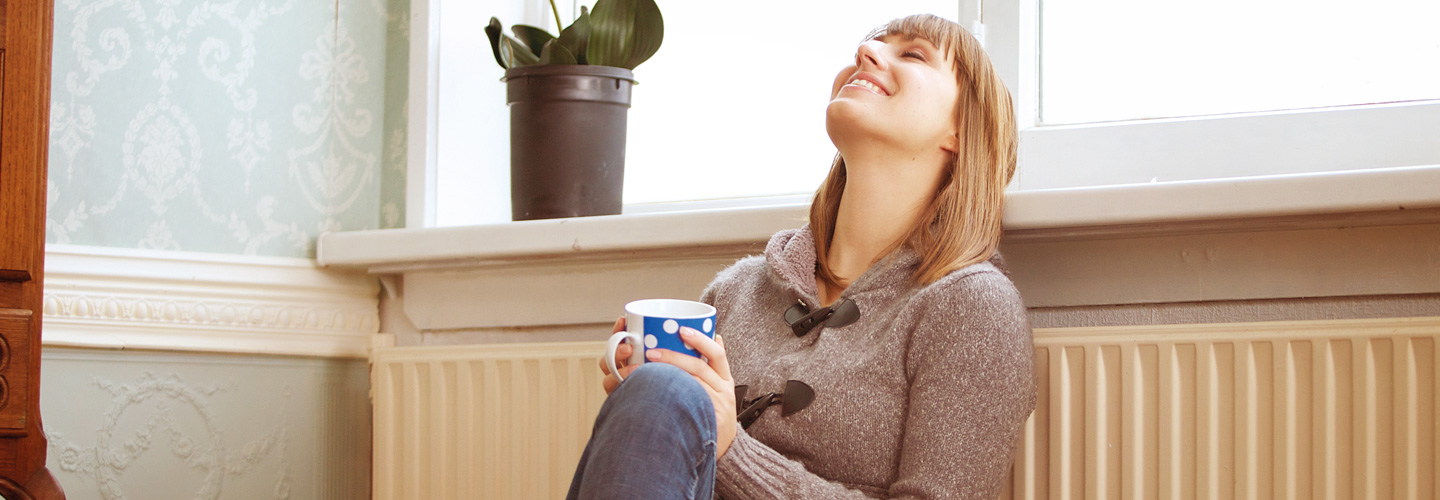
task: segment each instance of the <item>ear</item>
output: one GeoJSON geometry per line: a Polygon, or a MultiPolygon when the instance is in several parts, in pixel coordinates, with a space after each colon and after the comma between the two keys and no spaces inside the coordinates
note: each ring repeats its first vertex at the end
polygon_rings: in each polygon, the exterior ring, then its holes
{"type": "Polygon", "coordinates": [[[958,132],[952,129],[944,138],[940,148],[952,154],[958,154],[958,132]]]}

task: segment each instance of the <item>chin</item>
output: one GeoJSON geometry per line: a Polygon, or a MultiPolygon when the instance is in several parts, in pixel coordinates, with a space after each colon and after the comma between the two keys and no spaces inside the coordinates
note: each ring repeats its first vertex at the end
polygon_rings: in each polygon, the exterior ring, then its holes
{"type": "Polygon", "coordinates": [[[828,105],[826,112],[826,131],[832,142],[839,149],[843,149],[843,145],[858,137],[871,137],[883,135],[884,131],[875,125],[879,122],[870,117],[864,108],[853,101],[835,100],[828,105]]]}

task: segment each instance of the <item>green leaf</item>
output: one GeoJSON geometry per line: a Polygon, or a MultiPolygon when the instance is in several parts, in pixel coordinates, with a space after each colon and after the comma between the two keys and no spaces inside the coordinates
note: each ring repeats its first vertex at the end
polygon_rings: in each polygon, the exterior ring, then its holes
{"type": "Polygon", "coordinates": [[[490,41],[492,47],[492,51],[496,61],[502,68],[508,69],[506,62],[502,59],[500,41],[503,31],[503,26],[498,18],[492,17],[489,23],[484,29],[490,41]]]}
{"type": "Polygon", "coordinates": [[[558,38],[559,42],[572,54],[576,56],[577,64],[587,64],[586,55],[586,50],[590,35],[590,17],[585,6],[581,6],[581,14],[571,25],[563,30],[558,38]]]}
{"type": "Polygon", "coordinates": [[[520,24],[512,25],[512,31],[519,40],[525,43],[537,58],[541,53],[546,42],[556,38],[541,28],[520,24]]]}
{"type": "Polygon", "coordinates": [[[538,56],[532,52],[529,48],[519,41],[511,37],[502,35],[500,42],[501,48],[500,52],[502,59],[502,66],[508,69],[524,66],[537,64],[539,60],[538,56]]]}
{"type": "Polygon", "coordinates": [[[663,37],[663,23],[660,11],[653,0],[598,0],[590,17],[591,34],[586,52],[588,63],[632,69],[650,58],[660,47],[663,37]]]}
{"type": "Polygon", "coordinates": [[[539,57],[539,64],[545,64],[572,65],[578,64],[575,56],[556,39],[552,39],[544,45],[542,53],[539,57]]]}

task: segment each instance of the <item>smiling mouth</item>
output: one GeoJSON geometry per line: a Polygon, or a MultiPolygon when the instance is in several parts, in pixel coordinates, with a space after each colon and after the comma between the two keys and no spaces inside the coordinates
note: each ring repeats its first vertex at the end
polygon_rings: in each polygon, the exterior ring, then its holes
{"type": "Polygon", "coordinates": [[[854,78],[845,85],[848,86],[855,86],[864,89],[881,96],[888,96],[889,94],[883,89],[874,83],[862,78],[854,78]]]}

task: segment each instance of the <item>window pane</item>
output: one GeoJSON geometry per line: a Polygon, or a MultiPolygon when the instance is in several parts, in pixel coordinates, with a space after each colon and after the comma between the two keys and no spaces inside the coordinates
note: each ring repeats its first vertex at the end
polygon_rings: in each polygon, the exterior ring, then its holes
{"type": "Polygon", "coordinates": [[[1433,99],[1440,98],[1440,3],[1433,0],[1374,0],[1366,2],[1323,0],[1218,0],[1210,2],[1160,2],[1149,0],[1048,0],[1042,3],[1041,54],[1041,119],[1046,124],[1059,124],[1229,113],[1433,99]]]}
{"type": "MultiPolygon", "coordinates": [[[[831,83],[839,70],[853,59],[857,45],[872,29],[899,16],[927,12],[955,20],[960,9],[958,0],[897,0],[881,4],[848,0],[819,3],[749,0],[721,3],[659,0],[667,29],[662,47],[654,57],[637,68],[628,126],[624,202],[635,204],[813,193],[826,174],[836,152],[825,132],[824,115],[831,83]]],[[[507,24],[527,22],[555,32],[548,1],[471,2],[446,0],[441,18],[438,82],[436,224],[443,226],[509,221],[509,122],[501,70],[493,61],[482,27],[493,14],[507,24]]],[[[574,1],[557,1],[562,20],[568,24],[579,9],[574,1]]]]}
{"type": "Polygon", "coordinates": [[[787,194],[812,192],[823,179],[836,153],[826,134],[824,120],[831,84],[839,70],[853,60],[856,46],[870,30],[894,18],[925,11],[954,20],[960,11],[957,0],[786,2],[753,0],[733,2],[660,1],[666,27],[664,44],[654,58],[638,67],[629,124],[625,184],[626,204],[787,194]]]}

